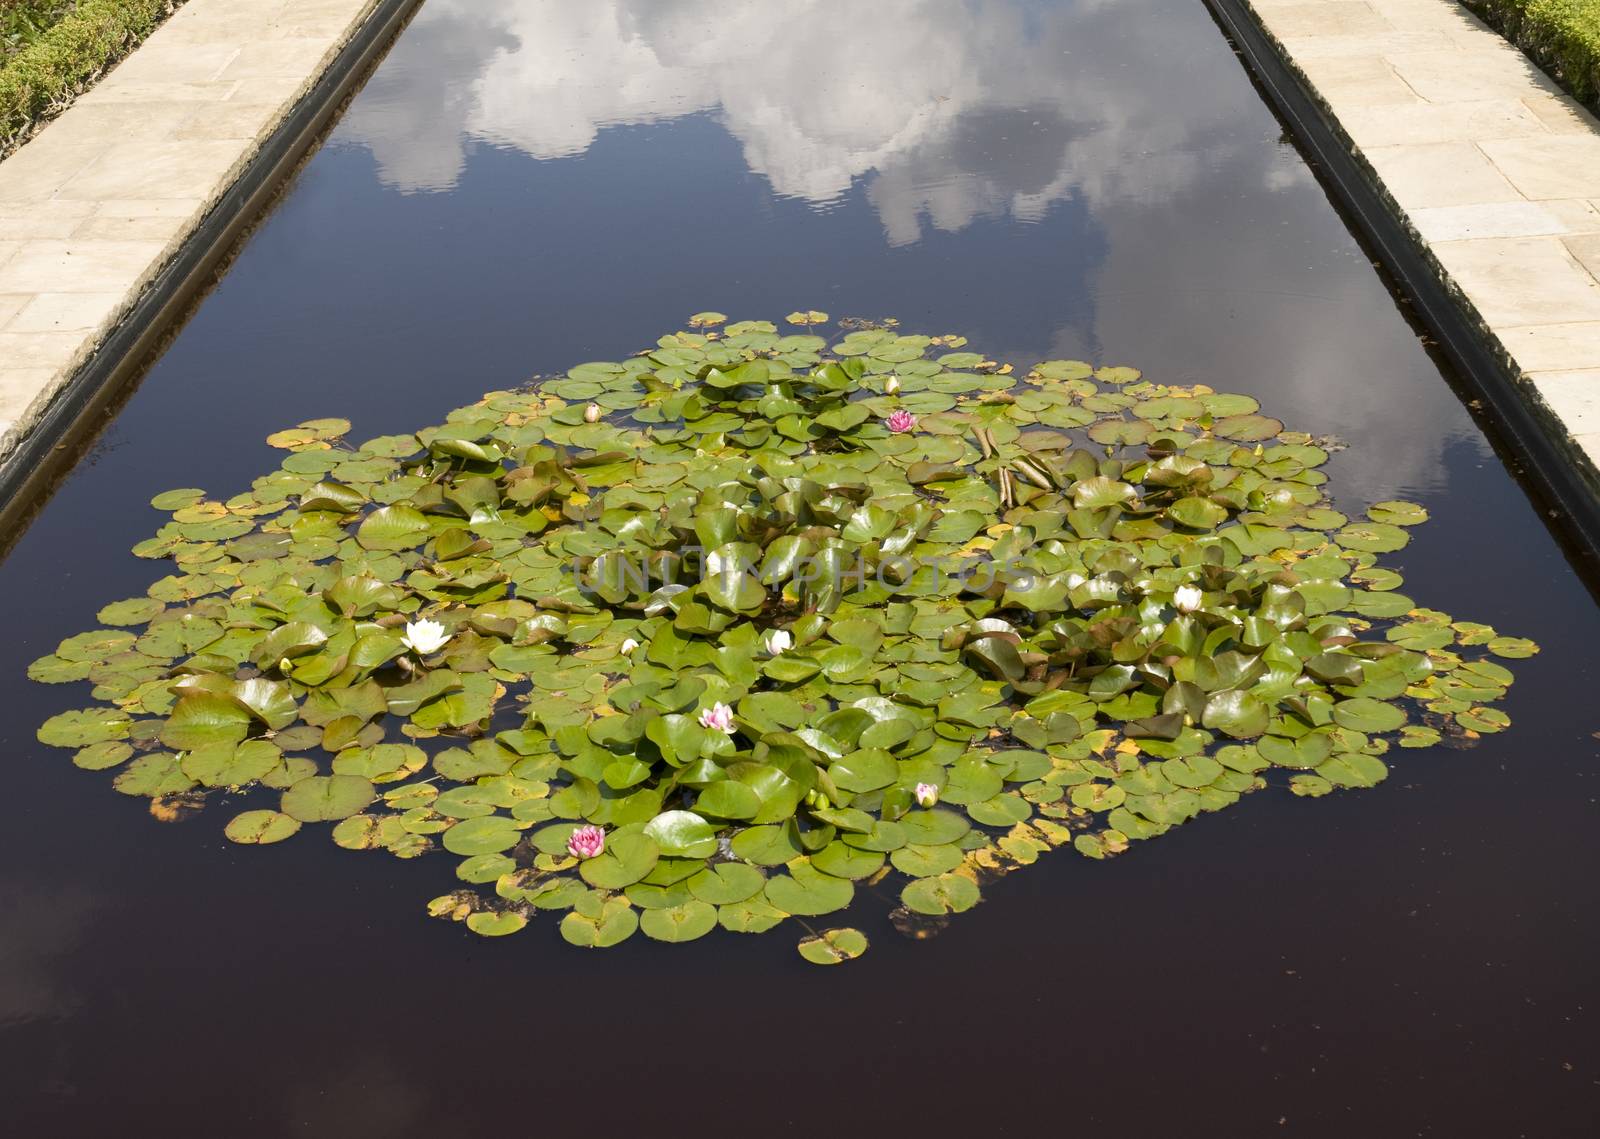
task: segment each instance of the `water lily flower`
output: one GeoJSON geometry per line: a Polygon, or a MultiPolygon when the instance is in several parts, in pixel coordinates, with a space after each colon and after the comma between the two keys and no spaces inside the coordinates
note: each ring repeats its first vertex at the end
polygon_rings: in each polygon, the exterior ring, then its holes
{"type": "Polygon", "coordinates": [[[620,646],[620,652],[624,655],[631,655],[639,646],[639,642],[635,639],[631,637],[624,639],[620,646]]]}
{"type": "Polygon", "coordinates": [[[591,403],[586,406],[583,417],[586,423],[595,424],[601,419],[602,413],[601,407],[595,403],[591,403]]]}
{"type": "Polygon", "coordinates": [[[409,649],[421,656],[429,655],[438,651],[450,640],[452,636],[440,622],[427,619],[407,623],[401,642],[409,649]]]}
{"type": "Polygon", "coordinates": [[[1200,608],[1204,600],[1202,591],[1197,587],[1190,585],[1180,586],[1174,593],[1173,602],[1175,608],[1184,613],[1190,613],[1200,608]]]}
{"type": "Polygon", "coordinates": [[[568,838],[567,845],[568,853],[575,858],[584,859],[593,858],[601,854],[604,848],[604,832],[601,827],[594,825],[584,825],[575,829],[568,838]]]}
{"type": "Polygon", "coordinates": [[[725,703],[717,702],[711,708],[703,710],[700,715],[698,721],[702,727],[723,732],[731,735],[734,730],[734,716],[732,708],[725,703]]]}
{"type": "Polygon", "coordinates": [[[771,656],[777,656],[791,648],[793,644],[793,637],[787,630],[775,629],[768,633],[764,643],[765,651],[771,656]]]}
{"type": "Polygon", "coordinates": [[[886,425],[890,431],[896,433],[906,433],[914,430],[917,425],[917,417],[903,408],[895,411],[886,418],[886,425]]]}
{"type": "Polygon", "coordinates": [[[901,382],[897,375],[889,375],[884,382],[884,390],[887,395],[896,395],[901,389],[901,382]]]}
{"type": "Polygon", "coordinates": [[[930,783],[922,782],[916,785],[914,791],[914,798],[919,807],[926,809],[931,808],[938,802],[939,791],[936,785],[930,783]]]}

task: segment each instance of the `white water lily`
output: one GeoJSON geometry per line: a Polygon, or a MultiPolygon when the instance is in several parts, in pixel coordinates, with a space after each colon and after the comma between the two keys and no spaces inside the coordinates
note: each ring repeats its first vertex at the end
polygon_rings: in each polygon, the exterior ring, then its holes
{"type": "Polygon", "coordinates": [[[420,655],[425,656],[436,652],[449,642],[452,636],[441,623],[427,619],[407,623],[402,640],[406,647],[420,655]]]}
{"type": "Polygon", "coordinates": [[[939,797],[939,790],[936,785],[920,781],[915,787],[913,794],[915,800],[919,806],[925,809],[930,809],[937,804],[939,797]]]}
{"type": "Polygon", "coordinates": [[[1180,586],[1174,593],[1173,602],[1175,608],[1184,613],[1190,613],[1200,608],[1204,600],[1202,591],[1197,587],[1190,585],[1180,586]]]}
{"type": "Polygon", "coordinates": [[[889,375],[884,382],[884,390],[886,394],[891,395],[897,394],[901,389],[901,381],[896,375],[889,375]]]}
{"type": "Polygon", "coordinates": [[[628,655],[632,653],[639,647],[639,643],[636,639],[629,637],[624,640],[620,646],[620,652],[624,655],[628,655]]]}
{"type": "Polygon", "coordinates": [[[590,403],[585,409],[583,417],[586,423],[593,424],[599,422],[603,413],[601,408],[598,404],[590,403]]]}
{"type": "Polygon", "coordinates": [[[764,642],[765,651],[771,656],[777,656],[791,648],[793,644],[793,637],[787,630],[777,629],[769,632],[764,642]]]}

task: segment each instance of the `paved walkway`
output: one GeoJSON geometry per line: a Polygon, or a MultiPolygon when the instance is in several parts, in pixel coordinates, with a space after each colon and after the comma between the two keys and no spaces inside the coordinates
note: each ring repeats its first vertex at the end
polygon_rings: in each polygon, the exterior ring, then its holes
{"type": "Polygon", "coordinates": [[[361,23],[376,0],[190,0],[136,51],[0,167],[0,456],[6,453],[138,296],[361,23]]]}
{"type": "Polygon", "coordinates": [[[1263,25],[1339,123],[1457,295],[1464,298],[1523,379],[1525,394],[1600,488],[1600,212],[1600,125],[1515,48],[1451,0],[1249,0],[1263,25]]]}

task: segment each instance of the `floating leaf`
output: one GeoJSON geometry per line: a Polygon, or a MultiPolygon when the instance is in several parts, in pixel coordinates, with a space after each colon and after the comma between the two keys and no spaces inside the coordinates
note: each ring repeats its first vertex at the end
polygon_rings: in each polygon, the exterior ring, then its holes
{"type": "MultiPolygon", "coordinates": [[[[1533,643],[1423,607],[1376,555],[1401,548],[1427,511],[1411,502],[1378,502],[1358,521],[1334,509],[1321,471],[1329,451],[1264,414],[1255,398],[1071,360],[1015,371],[951,336],[906,335],[892,322],[845,321],[840,341],[706,312],[625,362],[593,361],[451,412],[442,425],[345,446],[346,420],[312,420],[275,435],[281,466],[225,502],[188,488],[155,498],[172,517],[134,553],[172,563],[146,594],[101,607],[100,626],[66,638],[27,670],[40,683],[90,682],[98,706],[51,716],[38,735],[164,817],[261,786],[280,792],[280,810],[248,810],[227,825],[231,840],[264,843],[327,820],[337,846],[412,858],[444,848],[462,887],[429,907],[487,937],[516,931],[539,909],[557,912],[567,941],[599,948],[634,934],[686,941],[714,927],[749,933],[851,905],[859,881],[876,894],[898,889],[907,912],[939,919],[978,902],[978,877],[1024,867],[1060,845],[1102,860],[1271,786],[1309,797],[1381,783],[1411,748],[1471,740],[1510,724],[1495,706],[1514,678],[1494,657],[1531,656],[1533,643]],[[889,429],[893,410],[916,416],[910,432],[889,429]]],[[[835,962],[857,953],[855,930],[828,930],[802,943],[807,959],[835,962]]],[[[799,309],[788,320],[805,328],[828,317],[799,309]]]]}
{"type": "Polygon", "coordinates": [[[846,927],[826,930],[817,935],[805,938],[798,945],[799,954],[812,964],[833,965],[860,957],[868,947],[868,939],[858,930],[846,927]]]}
{"type": "Polygon", "coordinates": [[[309,776],[295,783],[283,793],[280,808],[283,813],[302,822],[328,821],[346,818],[359,812],[372,802],[376,795],[373,785],[366,779],[350,775],[309,776]]]}
{"type": "Polygon", "coordinates": [[[230,841],[242,844],[269,844],[281,841],[295,834],[301,827],[300,821],[288,815],[273,810],[250,810],[236,816],[225,826],[225,834],[230,841]]]}
{"type": "Polygon", "coordinates": [[[980,901],[979,888],[968,878],[955,874],[946,874],[936,877],[919,879],[908,884],[901,892],[901,901],[909,909],[919,913],[937,916],[953,912],[965,912],[980,901]]]}
{"type": "Polygon", "coordinates": [[[570,943],[584,948],[607,948],[623,942],[638,929],[640,924],[639,914],[624,899],[612,898],[602,904],[599,913],[590,915],[574,911],[564,916],[560,925],[561,936],[570,943]]]}
{"type": "Polygon", "coordinates": [[[581,877],[591,885],[601,889],[619,890],[642,879],[654,869],[660,854],[660,849],[653,837],[647,834],[625,834],[614,837],[599,856],[584,860],[580,867],[581,877]]]}
{"type": "Polygon", "coordinates": [[[698,900],[690,900],[679,905],[644,911],[639,920],[639,926],[646,935],[655,940],[669,942],[682,942],[694,940],[708,933],[717,925],[718,913],[716,907],[698,900]]]}
{"type": "Polygon", "coordinates": [[[524,915],[513,912],[481,912],[470,915],[466,920],[466,925],[473,933],[486,937],[496,937],[516,933],[526,927],[527,920],[524,915]]]}
{"type": "Polygon", "coordinates": [[[660,854],[673,857],[703,858],[715,853],[717,845],[717,828],[695,812],[678,810],[659,813],[645,825],[644,833],[658,845],[660,854]]]}
{"type": "Polygon", "coordinates": [[[37,738],[43,743],[54,747],[79,748],[105,741],[122,739],[128,735],[132,723],[127,714],[117,709],[91,708],[59,713],[45,722],[37,731],[37,738]]]}
{"type": "Polygon", "coordinates": [[[776,875],[768,880],[765,889],[766,900],[774,907],[786,913],[807,916],[817,916],[833,912],[847,907],[855,894],[851,883],[822,873],[808,864],[798,862],[790,865],[788,874],[776,875]]]}

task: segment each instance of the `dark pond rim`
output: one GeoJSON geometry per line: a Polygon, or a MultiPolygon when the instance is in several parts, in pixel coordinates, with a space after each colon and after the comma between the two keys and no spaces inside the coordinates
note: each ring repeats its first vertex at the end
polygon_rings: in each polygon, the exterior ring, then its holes
{"type": "Polygon", "coordinates": [[[0,464],[0,553],[2,558],[135,388],[139,379],[212,282],[214,275],[288,184],[301,161],[313,151],[349,99],[360,90],[423,0],[378,0],[367,17],[312,86],[282,120],[186,241],[80,369],[71,377],[34,426],[0,464]]]}
{"type": "Polygon", "coordinates": [[[1458,394],[1509,472],[1529,494],[1531,504],[1559,543],[1576,573],[1593,595],[1600,597],[1600,497],[1553,434],[1560,429],[1534,411],[1507,361],[1496,352],[1463,307],[1449,294],[1437,270],[1386,203],[1373,176],[1357,161],[1337,124],[1286,61],[1245,0],[1204,0],[1206,7],[1244,65],[1247,75],[1306,158],[1310,168],[1357,239],[1373,254],[1377,267],[1459,377],[1458,394]]]}

